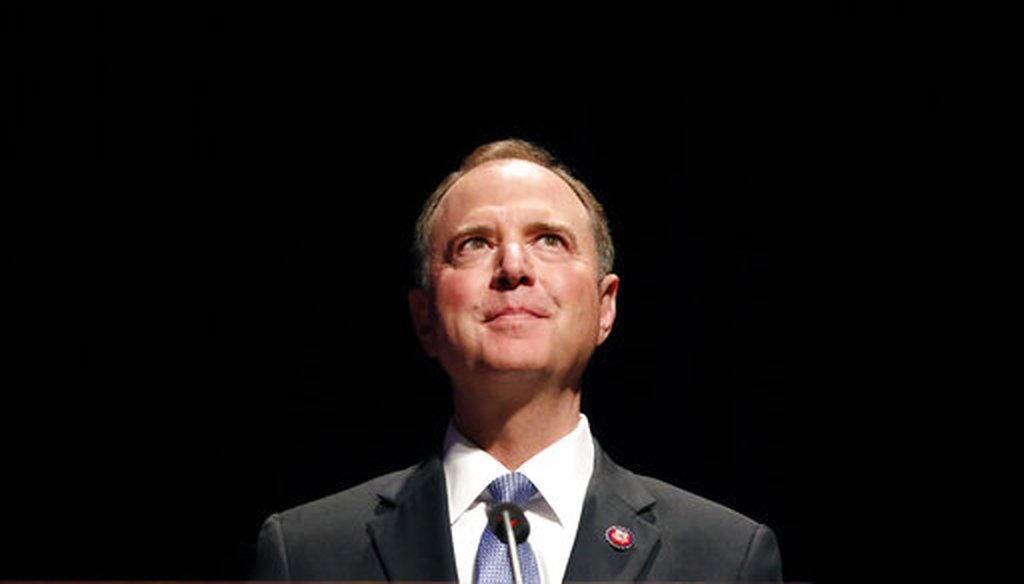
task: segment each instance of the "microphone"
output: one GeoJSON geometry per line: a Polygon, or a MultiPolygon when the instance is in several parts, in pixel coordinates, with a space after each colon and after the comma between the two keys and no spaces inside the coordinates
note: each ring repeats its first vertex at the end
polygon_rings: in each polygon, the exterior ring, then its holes
{"type": "Polygon", "coordinates": [[[526,518],[523,510],[515,504],[506,502],[492,506],[488,513],[490,525],[495,534],[503,543],[508,544],[509,536],[506,527],[504,513],[507,512],[509,516],[509,522],[514,534],[515,543],[519,544],[525,542],[530,533],[530,526],[526,518]]]}
{"type": "Polygon", "coordinates": [[[515,584],[523,584],[522,574],[518,554],[518,544],[524,543],[530,534],[530,527],[523,510],[513,503],[500,503],[492,507],[488,512],[488,520],[489,526],[502,543],[508,545],[514,580],[515,584]]]}

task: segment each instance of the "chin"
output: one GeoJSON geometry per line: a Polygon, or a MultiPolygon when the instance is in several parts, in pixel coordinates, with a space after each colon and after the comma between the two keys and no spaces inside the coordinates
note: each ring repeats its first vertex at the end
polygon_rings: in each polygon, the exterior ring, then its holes
{"type": "Polygon", "coordinates": [[[550,369],[552,360],[550,351],[539,349],[536,345],[524,347],[508,346],[503,343],[493,347],[483,355],[481,361],[486,368],[496,372],[519,372],[542,371],[550,369]]]}

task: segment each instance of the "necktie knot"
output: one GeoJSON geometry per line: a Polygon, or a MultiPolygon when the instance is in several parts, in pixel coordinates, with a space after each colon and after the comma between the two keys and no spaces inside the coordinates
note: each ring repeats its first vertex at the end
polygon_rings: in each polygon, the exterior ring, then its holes
{"type": "Polygon", "coordinates": [[[510,502],[523,507],[537,491],[536,487],[533,484],[525,475],[515,472],[498,477],[488,485],[488,489],[495,503],[502,502],[500,503],[510,502]]]}

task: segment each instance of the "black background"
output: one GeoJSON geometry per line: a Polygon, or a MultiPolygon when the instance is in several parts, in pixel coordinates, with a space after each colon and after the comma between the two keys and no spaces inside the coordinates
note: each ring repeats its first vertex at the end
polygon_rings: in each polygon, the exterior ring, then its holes
{"type": "Polygon", "coordinates": [[[450,411],[444,377],[414,341],[406,310],[411,228],[422,199],[476,144],[513,135],[539,142],[564,159],[604,202],[612,221],[622,282],[615,333],[599,351],[585,381],[584,408],[601,443],[619,463],[714,499],[772,526],[780,537],[787,580],[826,580],[872,570],[884,544],[901,536],[880,501],[912,494],[895,476],[921,459],[903,456],[920,438],[889,440],[921,397],[899,368],[919,319],[902,284],[913,277],[919,233],[907,219],[944,175],[940,154],[951,123],[931,15],[897,5],[870,11],[848,3],[799,3],[786,6],[643,14],[613,8],[566,16],[520,6],[489,15],[285,8],[8,9],[4,16],[3,126],[6,368],[2,411],[4,538],[0,578],[237,579],[265,515],[414,462],[438,446],[450,411]]]}

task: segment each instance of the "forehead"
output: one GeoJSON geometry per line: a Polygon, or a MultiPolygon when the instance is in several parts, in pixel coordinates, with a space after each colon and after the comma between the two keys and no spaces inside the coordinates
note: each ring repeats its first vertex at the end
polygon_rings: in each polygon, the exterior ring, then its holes
{"type": "Polygon", "coordinates": [[[439,205],[436,224],[443,232],[445,227],[456,227],[463,222],[498,217],[511,219],[528,215],[532,218],[555,219],[583,229],[589,222],[589,216],[585,207],[571,187],[560,177],[548,169],[529,161],[509,159],[490,161],[472,169],[453,184],[439,205]]]}

